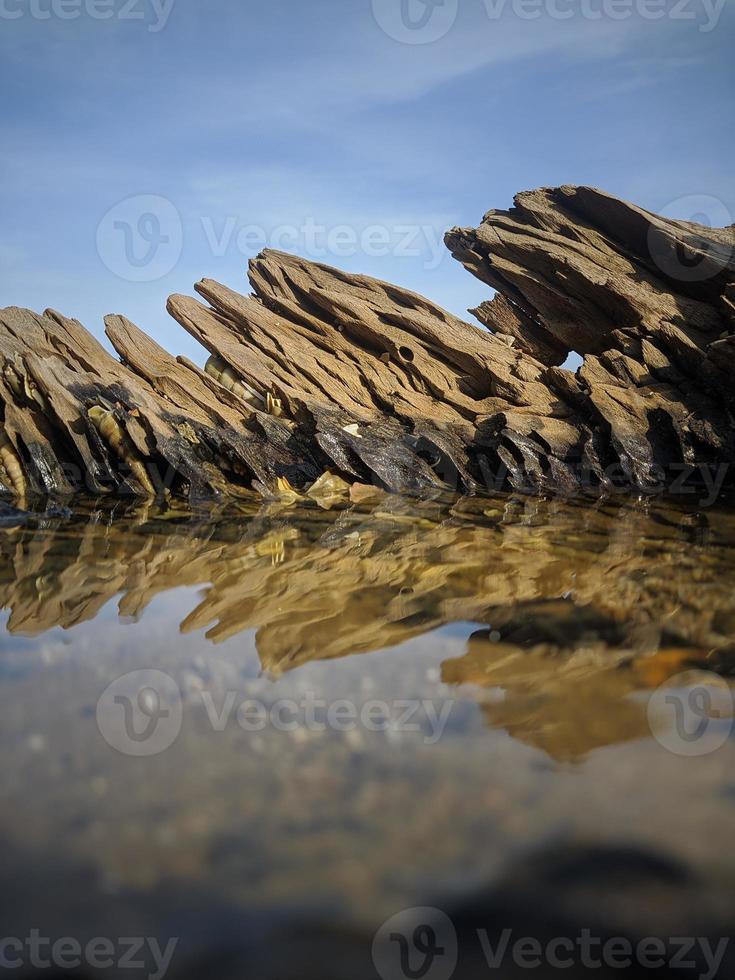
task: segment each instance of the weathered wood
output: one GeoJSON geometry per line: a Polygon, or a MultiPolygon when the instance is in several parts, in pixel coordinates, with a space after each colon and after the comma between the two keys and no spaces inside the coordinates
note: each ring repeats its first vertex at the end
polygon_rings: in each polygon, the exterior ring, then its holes
{"type": "Polygon", "coordinates": [[[40,315],[12,308],[0,312],[0,492],[10,495],[127,492],[146,496],[184,492],[199,496],[259,491],[268,496],[301,494],[325,472],[398,491],[475,490],[482,487],[571,492],[583,486],[621,485],[649,489],[665,485],[675,467],[725,467],[734,459],[735,275],[732,228],[719,230],[666,220],[589,188],[561,188],[520,194],[510,212],[490,211],[478,229],[454,229],[446,243],[467,268],[500,293],[473,312],[490,330],[467,324],[414,292],[268,249],[250,263],[251,297],[207,279],[195,286],[202,301],[179,295],[169,298],[170,313],[210,354],[205,369],[169,354],[122,315],[106,318],[107,335],[121,359],[120,363],[77,322],[50,311],[40,315]],[[572,349],[586,357],[576,375],[559,367],[572,349]]]}
{"type": "Polygon", "coordinates": [[[551,388],[568,397],[604,438],[609,456],[620,463],[624,477],[636,486],[647,486],[671,465],[706,467],[729,465],[735,457],[732,378],[735,367],[735,316],[731,298],[735,276],[735,228],[711,229],[691,223],[667,220],[589,187],[563,187],[519,194],[511,211],[490,211],[477,229],[455,229],[445,236],[450,250],[471,272],[500,291],[503,296],[481,306],[477,314],[489,327],[512,333],[521,349],[557,365],[571,350],[586,356],[573,395],[570,382],[556,372],[544,376],[551,388]]]}

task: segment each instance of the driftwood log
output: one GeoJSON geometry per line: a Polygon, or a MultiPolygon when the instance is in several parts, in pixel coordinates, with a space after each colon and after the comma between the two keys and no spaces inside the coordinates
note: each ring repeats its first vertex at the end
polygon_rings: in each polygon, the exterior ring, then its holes
{"type": "Polygon", "coordinates": [[[205,369],[169,354],[124,316],[106,317],[106,333],[120,360],[112,356],[77,322],[50,310],[40,315],[16,307],[0,311],[0,492],[14,496],[125,492],[146,496],[186,492],[195,497],[260,491],[264,496],[358,493],[371,483],[397,492],[515,488],[570,493],[582,487],[661,489],[689,473],[723,486],[735,455],[732,376],[735,365],[735,264],[732,227],[720,230],[663,219],[590,188],[564,187],[519,194],[513,210],[489,212],[478,229],[453,229],[445,239],[454,256],[499,294],[473,313],[489,330],[461,321],[419,295],[393,285],[267,249],[250,263],[251,297],[207,279],[195,286],[201,298],[171,296],[168,311],[210,354],[205,369]],[[585,357],[576,375],[560,366],[572,350],[585,357]]]}

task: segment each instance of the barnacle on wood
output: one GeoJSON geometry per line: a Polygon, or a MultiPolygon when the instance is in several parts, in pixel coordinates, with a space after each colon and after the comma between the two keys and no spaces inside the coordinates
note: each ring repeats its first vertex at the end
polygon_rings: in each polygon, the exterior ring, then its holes
{"type": "Polygon", "coordinates": [[[177,425],[177,430],[184,439],[192,445],[199,445],[200,441],[195,431],[189,422],[184,421],[177,425]]]}
{"type": "Polygon", "coordinates": [[[3,376],[5,381],[15,396],[19,399],[23,397],[23,385],[20,377],[12,364],[9,361],[5,363],[3,370],[3,376]]]}
{"type": "Polygon", "coordinates": [[[48,411],[49,407],[46,399],[33,379],[29,377],[24,367],[22,360],[18,359],[15,363],[19,365],[20,370],[10,361],[6,362],[3,369],[3,378],[17,399],[21,400],[26,399],[30,402],[35,402],[45,415],[48,411]]]}
{"type": "Polygon", "coordinates": [[[282,400],[274,396],[269,392],[267,392],[266,407],[267,413],[274,417],[279,418],[283,417],[283,413],[284,415],[282,400]]]}
{"type": "Polygon", "coordinates": [[[112,411],[107,410],[99,406],[93,406],[88,411],[89,417],[102,438],[118,457],[123,462],[128,466],[132,474],[145,492],[151,496],[156,496],[156,492],[143,461],[139,458],[127,435],[112,411]]]}
{"type": "Polygon", "coordinates": [[[48,414],[49,406],[45,397],[38,387],[34,380],[30,378],[26,375],[23,380],[24,388],[25,393],[29,401],[34,401],[44,414],[48,414]]]}
{"type": "Polygon", "coordinates": [[[0,468],[7,477],[6,482],[15,492],[18,497],[24,497],[27,487],[25,476],[20,460],[15,449],[4,431],[0,429],[0,468]]]}
{"type": "Polygon", "coordinates": [[[224,360],[213,355],[208,360],[205,366],[205,372],[233,394],[249,404],[256,405],[262,404],[261,396],[241,380],[224,360]]]}

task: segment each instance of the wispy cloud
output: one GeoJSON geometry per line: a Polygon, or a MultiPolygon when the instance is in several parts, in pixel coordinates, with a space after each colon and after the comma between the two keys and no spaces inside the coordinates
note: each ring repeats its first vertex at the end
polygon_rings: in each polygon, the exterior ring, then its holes
{"type": "MultiPolygon", "coordinates": [[[[234,243],[215,255],[202,223],[221,233],[227,220],[271,229],[312,219],[326,226],[418,225],[438,236],[447,225],[477,221],[490,206],[506,206],[518,189],[558,182],[592,182],[653,208],[685,193],[711,193],[735,202],[725,163],[733,158],[733,132],[725,124],[734,86],[730,45],[734,3],[729,3],[717,31],[702,35],[695,24],[625,20],[488,18],[484,0],[460,0],[457,22],[442,39],[428,45],[402,45],[380,30],[368,0],[271,0],[267,3],[178,0],[164,31],[151,33],[132,22],[3,21],[0,42],[3,150],[0,160],[0,304],[54,305],[84,320],[100,334],[103,313],[121,309],[179,350],[185,342],[163,313],[167,291],[186,290],[204,274],[243,287],[247,252],[234,243]],[[105,266],[96,250],[97,224],[117,201],[142,193],[167,197],[181,214],[184,236],[181,258],[171,272],[154,283],[126,283],[105,266]]],[[[460,314],[489,293],[449,259],[429,269],[425,254],[379,258],[359,252],[333,262],[404,283],[460,314]]]]}

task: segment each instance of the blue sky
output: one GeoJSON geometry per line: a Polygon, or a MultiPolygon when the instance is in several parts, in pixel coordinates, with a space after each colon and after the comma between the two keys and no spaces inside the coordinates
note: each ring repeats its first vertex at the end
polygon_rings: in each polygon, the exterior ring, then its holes
{"type": "Polygon", "coordinates": [[[590,183],[669,215],[690,218],[702,200],[714,219],[735,214],[733,115],[735,0],[506,0],[446,0],[435,10],[412,0],[0,0],[0,82],[2,113],[0,177],[0,305],[51,306],[80,319],[99,336],[104,313],[124,312],[171,350],[201,359],[201,350],[165,313],[165,298],[207,275],[244,290],[246,260],[265,243],[404,284],[460,314],[490,294],[440,247],[442,231],[454,224],[476,224],[490,207],[508,207],[515,191],[560,183],[590,183]],[[402,27],[401,2],[415,29],[402,27]]]}

